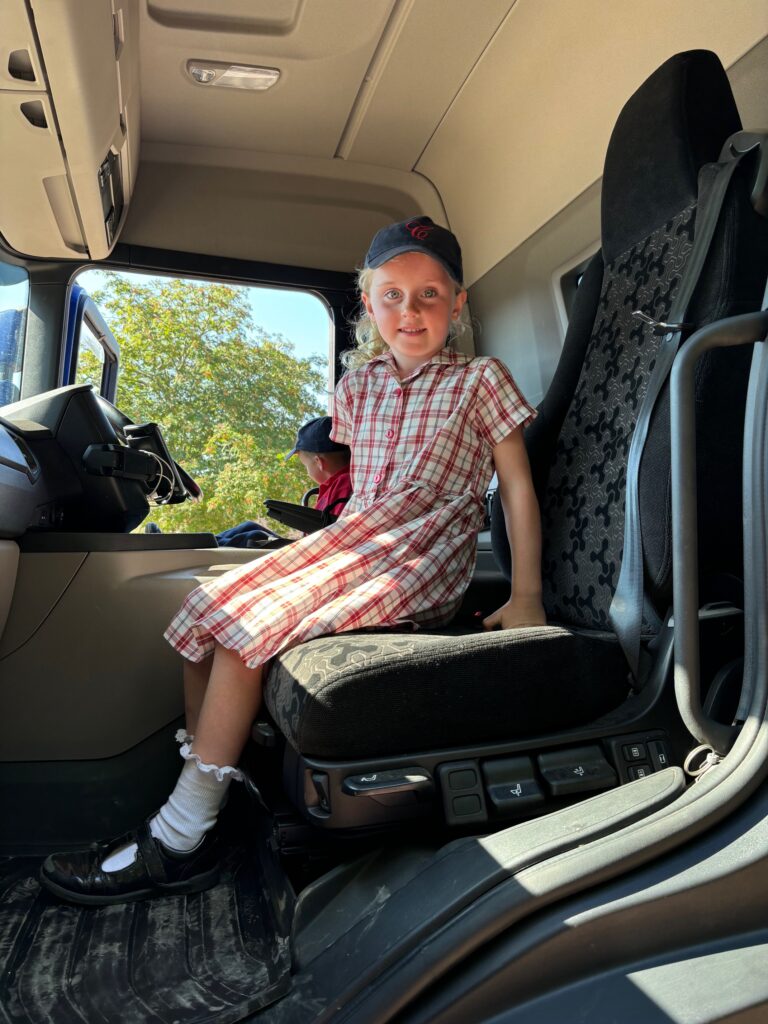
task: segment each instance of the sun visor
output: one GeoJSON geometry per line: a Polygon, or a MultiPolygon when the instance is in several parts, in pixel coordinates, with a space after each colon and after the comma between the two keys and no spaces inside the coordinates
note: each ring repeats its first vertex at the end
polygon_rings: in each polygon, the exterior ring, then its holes
{"type": "Polygon", "coordinates": [[[138,162],[139,116],[138,19],[137,0],[105,0],[101,3],[65,0],[35,5],[32,15],[23,0],[5,0],[0,7],[0,129],[4,156],[0,168],[0,233],[11,248],[25,255],[48,258],[87,256],[95,260],[106,257],[114,245],[127,212],[138,162]]]}

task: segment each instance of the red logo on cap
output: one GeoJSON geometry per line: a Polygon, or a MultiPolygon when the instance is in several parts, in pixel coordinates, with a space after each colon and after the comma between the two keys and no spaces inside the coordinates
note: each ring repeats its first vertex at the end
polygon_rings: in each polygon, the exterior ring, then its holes
{"type": "Polygon", "coordinates": [[[421,240],[426,240],[434,225],[419,224],[413,221],[409,221],[405,225],[406,230],[408,230],[414,239],[421,240]]]}

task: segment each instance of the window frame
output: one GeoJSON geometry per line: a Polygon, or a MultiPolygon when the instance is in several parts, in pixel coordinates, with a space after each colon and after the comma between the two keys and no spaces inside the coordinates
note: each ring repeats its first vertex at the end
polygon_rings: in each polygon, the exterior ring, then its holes
{"type": "Polygon", "coordinates": [[[100,385],[100,395],[114,404],[117,386],[120,348],[117,340],[109,328],[95,303],[87,291],[75,282],[70,291],[65,341],[60,378],[63,386],[75,384],[76,380],[79,352],[80,331],[84,321],[104,351],[104,363],[100,385]]]}

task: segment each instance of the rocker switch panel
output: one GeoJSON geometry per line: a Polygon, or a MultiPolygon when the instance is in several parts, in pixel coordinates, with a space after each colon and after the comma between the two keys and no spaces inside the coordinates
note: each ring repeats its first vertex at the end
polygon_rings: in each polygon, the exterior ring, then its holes
{"type": "Polygon", "coordinates": [[[514,757],[486,761],[482,766],[489,800],[496,812],[501,815],[513,815],[519,811],[521,812],[544,801],[544,793],[535,773],[532,760],[528,757],[514,757]]]}
{"type": "Polygon", "coordinates": [[[616,773],[607,760],[599,746],[595,745],[559,751],[542,755],[538,759],[539,769],[553,796],[562,796],[610,788],[617,785],[618,781],[616,773]]]}
{"type": "Polygon", "coordinates": [[[436,768],[440,784],[446,821],[450,825],[462,825],[488,821],[488,817],[479,764],[476,760],[459,761],[443,763],[436,768]]]}

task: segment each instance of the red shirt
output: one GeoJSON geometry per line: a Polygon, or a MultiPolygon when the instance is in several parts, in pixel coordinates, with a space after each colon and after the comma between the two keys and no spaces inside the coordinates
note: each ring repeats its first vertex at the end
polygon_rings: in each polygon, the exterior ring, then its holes
{"type": "Polygon", "coordinates": [[[319,491],[316,501],[315,508],[320,511],[328,509],[330,513],[337,516],[352,494],[352,487],[349,469],[345,468],[338,471],[326,481],[319,485],[319,491]]]}

